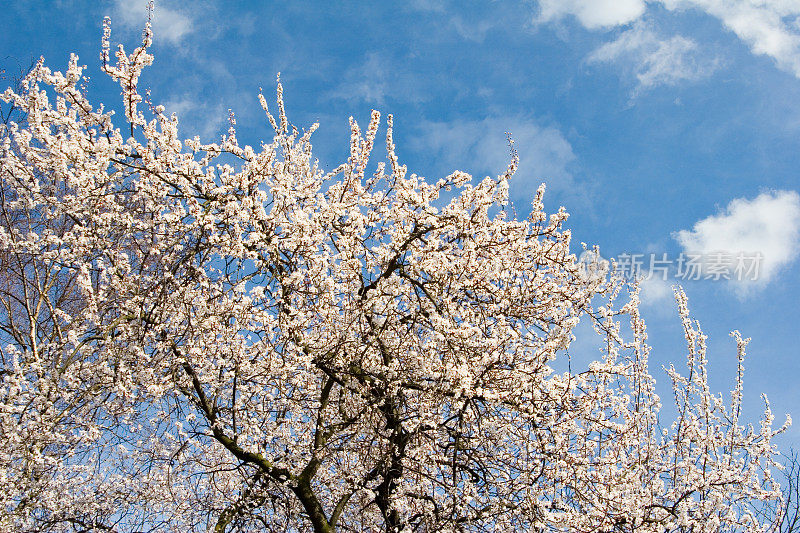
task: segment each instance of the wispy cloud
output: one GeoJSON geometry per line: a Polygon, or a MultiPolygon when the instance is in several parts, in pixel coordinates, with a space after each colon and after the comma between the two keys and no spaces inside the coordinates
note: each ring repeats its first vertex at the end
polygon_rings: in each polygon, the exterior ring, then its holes
{"type": "MultiPolygon", "coordinates": [[[[155,41],[163,40],[173,45],[177,44],[194,29],[194,23],[191,17],[182,11],[169,7],[162,2],[158,2],[154,9],[152,23],[155,41]]],[[[143,28],[147,17],[148,0],[115,0],[114,7],[114,20],[122,24],[126,28],[139,31],[143,28]]]]}
{"type": "Polygon", "coordinates": [[[645,11],[645,5],[644,0],[539,0],[539,12],[535,22],[548,22],[560,19],[569,15],[574,16],[585,27],[590,29],[605,28],[626,24],[640,17],[645,11]]]}
{"type": "Polygon", "coordinates": [[[639,295],[642,303],[646,306],[653,307],[664,310],[670,309],[668,306],[662,305],[674,299],[673,285],[670,281],[654,276],[639,280],[640,291],[639,295]]]}
{"type": "Polygon", "coordinates": [[[378,52],[369,52],[361,64],[350,68],[343,74],[341,83],[328,95],[332,98],[342,99],[352,103],[364,103],[385,107],[387,98],[402,99],[409,102],[419,102],[424,101],[429,97],[422,89],[423,84],[407,73],[403,73],[390,66],[396,63],[378,52]]]}
{"type": "Polygon", "coordinates": [[[417,11],[443,13],[447,11],[448,6],[446,0],[409,0],[406,4],[406,8],[417,10],[417,11]]]}
{"type": "Polygon", "coordinates": [[[179,129],[182,135],[190,136],[199,135],[204,142],[212,141],[220,134],[225,127],[228,116],[226,109],[220,104],[213,105],[199,102],[199,97],[187,94],[179,97],[175,97],[163,103],[166,113],[176,115],[179,121],[179,129]]]}
{"type": "Polygon", "coordinates": [[[419,124],[417,134],[411,142],[411,148],[428,154],[449,171],[457,168],[475,175],[496,175],[505,171],[510,159],[510,154],[506,132],[510,133],[520,156],[520,169],[511,190],[524,183],[526,195],[541,182],[546,182],[551,189],[573,193],[578,189],[573,187],[574,179],[569,167],[575,158],[571,145],[556,127],[539,125],[535,120],[512,116],[497,116],[480,120],[458,120],[447,122],[424,122],[419,124]]]}
{"type": "Polygon", "coordinates": [[[451,18],[451,24],[459,36],[465,40],[480,43],[484,41],[488,33],[497,27],[498,21],[490,19],[486,19],[475,21],[469,21],[460,16],[456,15],[451,18]]]}
{"type": "Polygon", "coordinates": [[[647,2],[643,0],[540,0],[538,4],[539,9],[534,21],[538,23],[550,22],[572,15],[587,29],[611,28],[628,24],[641,18],[647,10],[647,4],[659,4],[670,10],[698,9],[718,19],[730,30],[749,46],[753,54],[770,56],[781,69],[800,77],[800,2],[789,0],[655,0],[647,2]]]}
{"type": "Polygon", "coordinates": [[[638,89],[646,89],[661,85],[675,85],[681,81],[695,80],[709,76],[716,68],[717,62],[712,59],[706,59],[697,54],[697,44],[691,39],[681,36],[662,38],[645,22],[637,21],[633,26],[619,34],[615,40],[606,43],[595,50],[588,58],[589,63],[614,62],[622,63],[632,70],[638,81],[638,89]]]}
{"type": "Polygon", "coordinates": [[[747,43],[753,53],[772,57],[781,69],[800,77],[800,28],[797,23],[800,12],[800,2],[789,0],[665,0],[664,3],[669,9],[692,8],[700,9],[722,21],[725,26],[732,31],[742,40],[747,43]]]}
{"type": "Polygon", "coordinates": [[[482,9],[474,9],[475,5],[466,10],[463,3],[456,0],[410,0],[404,4],[404,9],[426,15],[434,15],[436,27],[436,31],[428,32],[425,37],[427,41],[436,41],[449,40],[455,37],[463,40],[481,44],[491,32],[505,33],[509,32],[509,25],[516,25],[519,21],[518,11],[513,13],[513,19],[509,19],[509,11],[502,8],[507,7],[495,2],[490,3],[482,9]]]}
{"type": "Polygon", "coordinates": [[[759,254],[758,275],[753,279],[732,280],[738,292],[742,294],[752,288],[764,286],[777,275],[779,271],[797,257],[800,243],[800,195],[793,191],[775,191],[764,193],[751,200],[740,198],[732,200],[724,211],[696,222],[691,230],[678,231],[674,236],[686,253],[698,253],[708,257],[723,253],[734,261],[739,253],[759,254]]]}

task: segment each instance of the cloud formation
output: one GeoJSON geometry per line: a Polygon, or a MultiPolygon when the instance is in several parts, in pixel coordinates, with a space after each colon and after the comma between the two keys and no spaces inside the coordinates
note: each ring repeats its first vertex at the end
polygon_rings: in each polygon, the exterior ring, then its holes
{"type": "Polygon", "coordinates": [[[800,78],[800,28],[797,21],[800,16],[800,2],[793,0],[664,0],[665,6],[670,9],[682,9],[693,8],[702,10],[718,19],[748,45],[754,54],[768,56],[774,59],[780,68],[800,78]]]}
{"type": "Polygon", "coordinates": [[[668,10],[696,9],[716,18],[727,28],[748,45],[753,54],[770,56],[781,69],[800,78],[800,2],[793,0],[653,0],[648,2],[641,0],[540,0],[536,22],[549,22],[573,15],[587,29],[611,28],[628,24],[641,18],[646,12],[648,4],[660,4],[668,10]]]}
{"type": "Polygon", "coordinates": [[[606,43],[594,51],[588,58],[589,63],[612,62],[622,62],[630,65],[638,81],[639,88],[647,89],[659,85],[674,85],[682,81],[701,79],[711,74],[717,68],[714,61],[704,60],[697,55],[697,42],[682,36],[674,36],[663,40],[644,21],[637,21],[632,27],[619,34],[615,40],[606,43]]]}
{"type": "Polygon", "coordinates": [[[639,296],[643,305],[656,308],[656,309],[669,310],[669,306],[663,305],[675,299],[674,298],[673,287],[672,283],[656,276],[648,277],[639,281],[640,291],[639,296]]]}
{"type": "MultiPolygon", "coordinates": [[[[163,2],[159,2],[154,9],[152,24],[154,36],[154,40],[158,41],[162,39],[171,44],[177,44],[188,34],[193,30],[194,24],[190,17],[174,9],[164,6],[163,2]]],[[[144,0],[115,0],[114,20],[120,22],[123,26],[137,31],[143,29],[147,16],[147,8],[148,2],[144,0]]]]}
{"type": "Polygon", "coordinates": [[[751,287],[765,285],[776,276],[780,269],[793,261],[797,256],[800,243],[800,195],[793,191],[765,192],[752,200],[741,198],[732,200],[724,211],[696,222],[691,230],[678,231],[674,236],[686,253],[697,253],[710,257],[720,253],[731,254],[734,262],[738,253],[760,254],[761,259],[758,265],[758,274],[754,280],[736,280],[737,289],[741,292],[751,287]]]}
{"type": "Polygon", "coordinates": [[[402,73],[397,69],[391,67],[397,62],[379,52],[370,52],[366,54],[363,62],[347,69],[341,77],[341,82],[329,94],[330,98],[346,100],[351,103],[364,103],[380,106],[385,106],[388,98],[396,98],[401,95],[404,101],[419,102],[429,99],[422,87],[425,81],[417,79],[407,72],[402,73]]]}
{"type": "Polygon", "coordinates": [[[201,103],[200,99],[196,95],[186,94],[163,102],[167,114],[175,114],[179,122],[179,131],[182,135],[189,132],[199,135],[205,142],[216,140],[225,128],[228,115],[222,104],[201,103]]]}
{"type": "Polygon", "coordinates": [[[539,0],[539,22],[546,22],[556,20],[571,14],[576,17],[582,25],[589,29],[607,28],[625,24],[637,19],[645,13],[645,2],[641,0],[539,0]]]}

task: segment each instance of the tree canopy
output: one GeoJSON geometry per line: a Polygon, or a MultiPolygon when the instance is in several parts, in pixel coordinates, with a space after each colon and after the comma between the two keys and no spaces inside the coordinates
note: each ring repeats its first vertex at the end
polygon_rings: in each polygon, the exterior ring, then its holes
{"type": "Polygon", "coordinates": [[[757,428],[740,421],[745,340],[735,331],[739,374],[728,401],[709,390],[705,336],[689,317],[686,296],[676,292],[686,340],[687,370],[669,369],[677,415],[672,423],[662,423],[636,287],[587,273],[570,248],[566,211],[546,214],[540,186],[526,219],[518,219],[508,204],[508,187],[518,163],[513,151],[505,174],[478,180],[460,171],[435,181],[409,173],[396,156],[390,115],[385,122],[386,160],[370,165],[381,121],[375,110],[364,132],[351,118],[350,158],[327,173],[312,155],[312,127],[301,132],[288,123],[278,82],[276,116],[259,97],[275,135],[257,147],[240,145],[233,125],[217,144],[178,138],[178,120],[143,95],[138,80],[151,61],[149,24],[139,48],[110,52],[110,22],[104,23],[103,70],[121,85],[124,118],[90,102],[82,89],[83,70],[74,54],[65,73],[51,71],[41,62],[1,99],[25,118],[1,127],[0,148],[0,527],[21,531],[551,531],[764,531],[772,524],[763,504],[781,499],[770,469],[776,466],[770,406],[757,428]],[[591,320],[604,349],[588,368],[555,372],[580,319],[591,320]]]}

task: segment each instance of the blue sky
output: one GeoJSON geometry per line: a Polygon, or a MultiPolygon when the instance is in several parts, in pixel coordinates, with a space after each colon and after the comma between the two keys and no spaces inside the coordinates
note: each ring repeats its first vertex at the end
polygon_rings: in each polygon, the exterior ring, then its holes
{"type": "MultiPolygon", "coordinates": [[[[155,102],[178,114],[184,133],[210,139],[227,127],[228,108],[236,114],[240,139],[252,144],[271,135],[256,98],[260,87],[271,94],[280,71],[290,120],[301,127],[320,122],[315,145],[322,166],[334,166],[347,155],[348,115],[365,124],[372,108],[395,115],[397,153],[413,172],[436,179],[458,168],[480,176],[502,172],[509,158],[504,132],[512,132],[522,164],[511,188],[517,211],[522,216],[540,182],[548,183],[545,205],[553,212],[563,204],[572,215],[569,222],[576,243],[598,244],[605,258],[637,253],[676,260],[682,252],[760,253],[758,281],[701,280],[684,282],[693,313],[709,336],[712,385],[721,392],[731,389],[736,345],[727,333],[734,328],[751,338],[745,387],[752,416],[757,416],[761,392],[767,392],[778,419],[791,412],[799,423],[781,440],[783,446],[800,443],[800,343],[798,339],[800,196],[800,4],[795,0],[559,0],[491,2],[414,0],[398,4],[379,2],[260,2],[203,0],[191,3],[163,0],[155,8],[155,63],[143,78],[155,102]]],[[[102,18],[112,17],[112,41],[136,45],[145,18],[145,1],[13,0],[4,8],[4,32],[0,33],[0,66],[8,79],[42,55],[50,68],[64,69],[70,52],[77,52],[92,77],[89,93],[95,100],[113,101],[119,90],[98,71],[102,18]]],[[[666,280],[646,283],[643,307],[653,347],[651,368],[662,385],[668,381],[659,365],[683,360],[685,349],[669,284],[676,282],[674,267],[666,280]]],[[[589,341],[580,337],[572,350],[576,358],[586,358],[589,341]]]]}

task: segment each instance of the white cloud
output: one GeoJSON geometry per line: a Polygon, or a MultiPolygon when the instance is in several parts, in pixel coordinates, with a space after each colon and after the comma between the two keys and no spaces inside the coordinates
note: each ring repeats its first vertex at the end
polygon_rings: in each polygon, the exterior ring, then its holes
{"type": "Polygon", "coordinates": [[[559,19],[568,15],[574,15],[586,28],[593,29],[623,25],[639,18],[645,12],[645,5],[643,0],[540,0],[537,22],[545,22],[559,19]]]}
{"type": "Polygon", "coordinates": [[[645,13],[647,4],[660,4],[669,10],[686,9],[698,9],[716,18],[748,45],[753,53],[772,57],[781,69],[800,77],[800,4],[797,0],[653,0],[646,2],[642,0],[540,0],[536,22],[546,22],[572,15],[584,26],[589,29],[606,28],[628,24],[638,19],[645,13]]]}
{"type": "Polygon", "coordinates": [[[163,102],[166,114],[175,114],[179,122],[179,131],[181,135],[189,137],[199,135],[203,141],[211,141],[216,139],[226,127],[228,115],[222,104],[212,105],[198,103],[199,98],[188,95],[174,98],[163,102]]]}
{"type": "MultiPolygon", "coordinates": [[[[640,290],[640,299],[643,305],[648,306],[657,306],[673,299],[674,295],[672,287],[672,283],[656,276],[643,279],[639,282],[640,290]]],[[[666,309],[667,307],[660,307],[666,309]]]]}
{"type": "Polygon", "coordinates": [[[505,171],[510,160],[510,153],[506,132],[510,133],[520,157],[520,169],[512,185],[525,182],[527,195],[531,185],[536,186],[544,180],[552,189],[567,191],[572,190],[573,178],[567,167],[575,158],[571,145],[557,128],[538,125],[534,120],[511,116],[501,116],[477,120],[457,120],[449,122],[427,122],[420,124],[418,133],[411,142],[412,148],[429,154],[450,171],[457,168],[475,175],[496,175],[505,171]]]}
{"type": "Polygon", "coordinates": [[[716,67],[715,62],[698,58],[696,42],[683,36],[674,36],[667,39],[660,38],[648,25],[638,20],[633,26],[620,34],[616,39],[601,46],[592,53],[587,60],[591,63],[620,61],[632,66],[640,88],[646,89],[659,85],[674,85],[681,81],[700,79],[711,74],[716,67]]]}
{"type": "Polygon", "coordinates": [[[752,52],[759,55],[766,55],[774,59],[780,68],[800,77],[800,33],[796,24],[797,18],[800,14],[800,1],[775,0],[665,0],[665,5],[670,9],[690,7],[700,9],[721,20],[726,27],[732,31],[750,47],[752,52]]]}
{"type": "MultiPolygon", "coordinates": [[[[182,38],[192,31],[194,24],[190,17],[174,9],[164,6],[162,2],[158,2],[155,6],[153,14],[152,25],[154,36],[156,42],[162,39],[172,44],[178,44],[182,38]]],[[[116,0],[115,5],[114,20],[119,21],[124,27],[138,31],[143,30],[147,17],[148,0],[116,0]]]]}
{"type": "MultiPolygon", "coordinates": [[[[743,253],[751,257],[759,253],[757,278],[753,280],[746,279],[738,280],[733,276],[737,290],[741,293],[752,287],[763,286],[776,276],[780,269],[790,263],[797,257],[800,240],[800,195],[793,191],[776,191],[764,193],[752,200],[742,198],[734,199],[723,212],[698,221],[691,230],[678,231],[674,236],[686,253],[700,253],[706,258],[719,257],[718,253],[731,254],[730,260],[735,263],[738,254],[743,253]]],[[[710,274],[707,263],[705,274],[710,274]]]]}

